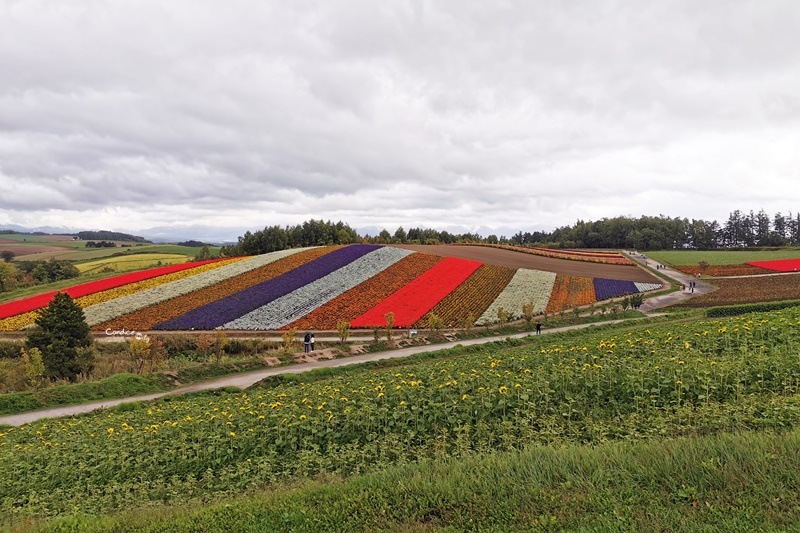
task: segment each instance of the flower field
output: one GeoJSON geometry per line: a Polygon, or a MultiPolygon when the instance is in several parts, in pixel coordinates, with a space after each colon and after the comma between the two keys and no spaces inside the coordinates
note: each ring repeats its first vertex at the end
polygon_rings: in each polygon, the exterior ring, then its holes
{"type": "Polygon", "coordinates": [[[400,327],[410,327],[419,320],[440,301],[463,282],[482,265],[478,262],[455,258],[445,258],[429,270],[381,302],[370,310],[353,320],[351,325],[355,328],[365,328],[386,325],[385,314],[391,312],[395,314],[395,326],[400,327]]]}
{"type": "Polygon", "coordinates": [[[546,308],[546,312],[551,313],[559,312],[563,310],[589,304],[597,300],[593,279],[591,278],[558,274],[555,280],[553,288],[548,304],[546,308]]]}
{"type": "MultiPolygon", "coordinates": [[[[466,316],[471,316],[476,320],[495,301],[513,279],[515,273],[513,269],[492,265],[484,264],[471,276],[429,311],[440,318],[444,327],[455,327],[460,326],[466,316]]],[[[414,328],[429,328],[427,315],[414,324],[414,328]]]]}
{"type": "MultiPolygon", "coordinates": [[[[75,286],[66,290],[84,310],[87,322],[95,331],[112,330],[273,330],[290,328],[333,330],[340,321],[349,321],[354,329],[385,325],[385,314],[395,313],[395,327],[427,327],[426,313],[437,314],[448,328],[460,325],[471,315],[478,325],[496,322],[500,306],[513,318],[520,318],[524,304],[533,303],[536,313],[561,309],[636,292],[644,292],[661,287],[657,284],[563,275],[533,269],[505,267],[457,257],[444,257],[400,248],[375,245],[349,245],[286,250],[258,256],[181,264],[132,273],[75,286]]],[[[54,292],[0,305],[0,331],[15,331],[33,324],[37,310],[48,304],[54,292]]]]}
{"type": "Polygon", "coordinates": [[[698,265],[692,265],[674,266],[673,268],[687,274],[696,276],[698,274],[719,277],[760,275],[770,273],[769,270],[750,264],[727,264],[725,265],[712,265],[702,268],[698,265]]]}
{"type": "Polygon", "coordinates": [[[695,297],[685,301],[674,307],[703,307],[789,300],[800,299],[800,274],[785,274],[771,276],[736,278],[721,278],[712,281],[718,288],[712,292],[695,297]]]}
{"type": "Polygon", "coordinates": [[[619,329],[543,340],[516,346],[511,342],[460,350],[458,356],[375,371],[354,372],[317,379],[313,376],[239,393],[220,393],[171,398],[75,418],[51,420],[0,430],[0,515],[53,516],[77,511],[90,513],[228,495],[280,481],[328,473],[344,476],[433,457],[462,457],[495,450],[516,450],[534,444],[599,443],[614,440],[639,440],[760,428],[778,430],[800,425],[800,358],[800,308],[781,311],[629,330],[619,329]]]}
{"type": "Polygon", "coordinates": [[[607,264],[635,266],[634,262],[617,252],[582,251],[580,250],[563,250],[557,249],[500,244],[468,243],[477,246],[484,246],[491,247],[553,258],[607,264]]]}
{"type": "Polygon", "coordinates": [[[534,303],[534,309],[537,314],[545,310],[552,293],[557,275],[552,273],[525,269],[519,269],[503,291],[491,304],[477,320],[476,324],[481,325],[492,323],[498,321],[498,310],[502,307],[508,314],[510,319],[521,318],[523,306],[529,303],[534,303]]]}
{"type": "Polygon", "coordinates": [[[406,257],[367,281],[336,298],[286,327],[291,327],[301,330],[314,329],[335,330],[339,321],[351,321],[364,313],[441,261],[442,257],[421,253],[416,253],[406,257]]]}
{"type": "Polygon", "coordinates": [[[766,261],[750,262],[746,264],[756,267],[775,272],[797,272],[800,268],[800,259],[795,258],[793,259],[774,260],[766,261]]]}

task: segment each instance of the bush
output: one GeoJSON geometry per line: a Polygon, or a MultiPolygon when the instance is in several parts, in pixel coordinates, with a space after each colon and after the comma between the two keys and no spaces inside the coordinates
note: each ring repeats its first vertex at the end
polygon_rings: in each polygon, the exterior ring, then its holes
{"type": "Polygon", "coordinates": [[[22,353],[22,345],[16,342],[0,341],[0,359],[16,359],[20,357],[22,353]]]}

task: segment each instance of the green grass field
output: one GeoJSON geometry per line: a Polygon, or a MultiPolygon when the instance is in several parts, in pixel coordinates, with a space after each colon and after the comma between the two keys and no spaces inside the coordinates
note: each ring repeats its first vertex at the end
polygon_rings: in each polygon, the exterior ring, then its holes
{"type": "Polygon", "coordinates": [[[190,257],[186,255],[178,254],[156,253],[150,253],[146,254],[133,254],[126,256],[111,257],[83,263],[76,265],[81,274],[107,269],[117,272],[127,272],[136,270],[140,270],[157,266],[163,266],[186,262],[190,257]]]}
{"type": "Polygon", "coordinates": [[[748,262],[800,258],[800,249],[792,248],[783,250],[767,251],[737,251],[717,250],[707,251],[685,250],[670,250],[646,252],[648,258],[665,265],[696,265],[701,261],[705,261],[712,265],[725,265],[740,264],[748,262]]]}
{"type": "MultiPolygon", "coordinates": [[[[122,253],[137,254],[147,254],[151,253],[166,254],[178,254],[193,257],[200,252],[200,248],[181,246],[170,244],[134,245],[129,247],[101,248],[85,248],[85,242],[79,247],[66,248],[62,250],[36,253],[18,257],[18,260],[30,260],[30,261],[55,259],[71,261],[76,263],[92,261],[122,253]]],[[[209,247],[210,254],[219,253],[220,247],[209,247]]],[[[61,244],[52,244],[55,246],[61,244]]]]}

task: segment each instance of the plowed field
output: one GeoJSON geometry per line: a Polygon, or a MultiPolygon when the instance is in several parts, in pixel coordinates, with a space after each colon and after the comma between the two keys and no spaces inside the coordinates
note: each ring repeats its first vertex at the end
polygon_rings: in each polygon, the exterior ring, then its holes
{"type": "Polygon", "coordinates": [[[489,264],[514,268],[522,268],[538,270],[583,277],[593,277],[641,282],[658,283],[662,282],[637,266],[611,265],[558,259],[493,248],[473,246],[443,245],[391,245],[402,248],[447,257],[454,257],[479,261],[489,264]]]}

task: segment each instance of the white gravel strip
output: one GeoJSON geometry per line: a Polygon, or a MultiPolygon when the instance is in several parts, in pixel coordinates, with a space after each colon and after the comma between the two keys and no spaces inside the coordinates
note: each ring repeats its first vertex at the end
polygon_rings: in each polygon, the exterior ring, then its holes
{"type": "Polygon", "coordinates": [[[191,292],[196,291],[256,269],[310,248],[298,248],[278,251],[249,258],[215,269],[145,290],[106,302],[85,308],[84,312],[87,323],[91,326],[111,320],[125,314],[178,297],[191,292]]]}
{"type": "Polygon", "coordinates": [[[634,282],[636,287],[639,292],[645,292],[662,288],[664,284],[656,283],[634,282]]]}
{"type": "Polygon", "coordinates": [[[534,303],[534,310],[537,314],[543,312],[546,308],[550,298],[556,277],[555,273],[526,269],[519,269],[505,288],[492,303],[476,322],[477,325],[484,325],[498,322],[497,310],[501,307],[509,314],[509,319],[521,318],[523,304],[534,303]]]}
{"type": "Polygon", "coordinates": [[[413,252],[409,250],[387,247],[382,247],[361,257],[341,268],[292,292],[221,326],[226,329],[261,330],[274,330],[299,319],[345,292],[366,281],[413,252]]]}

